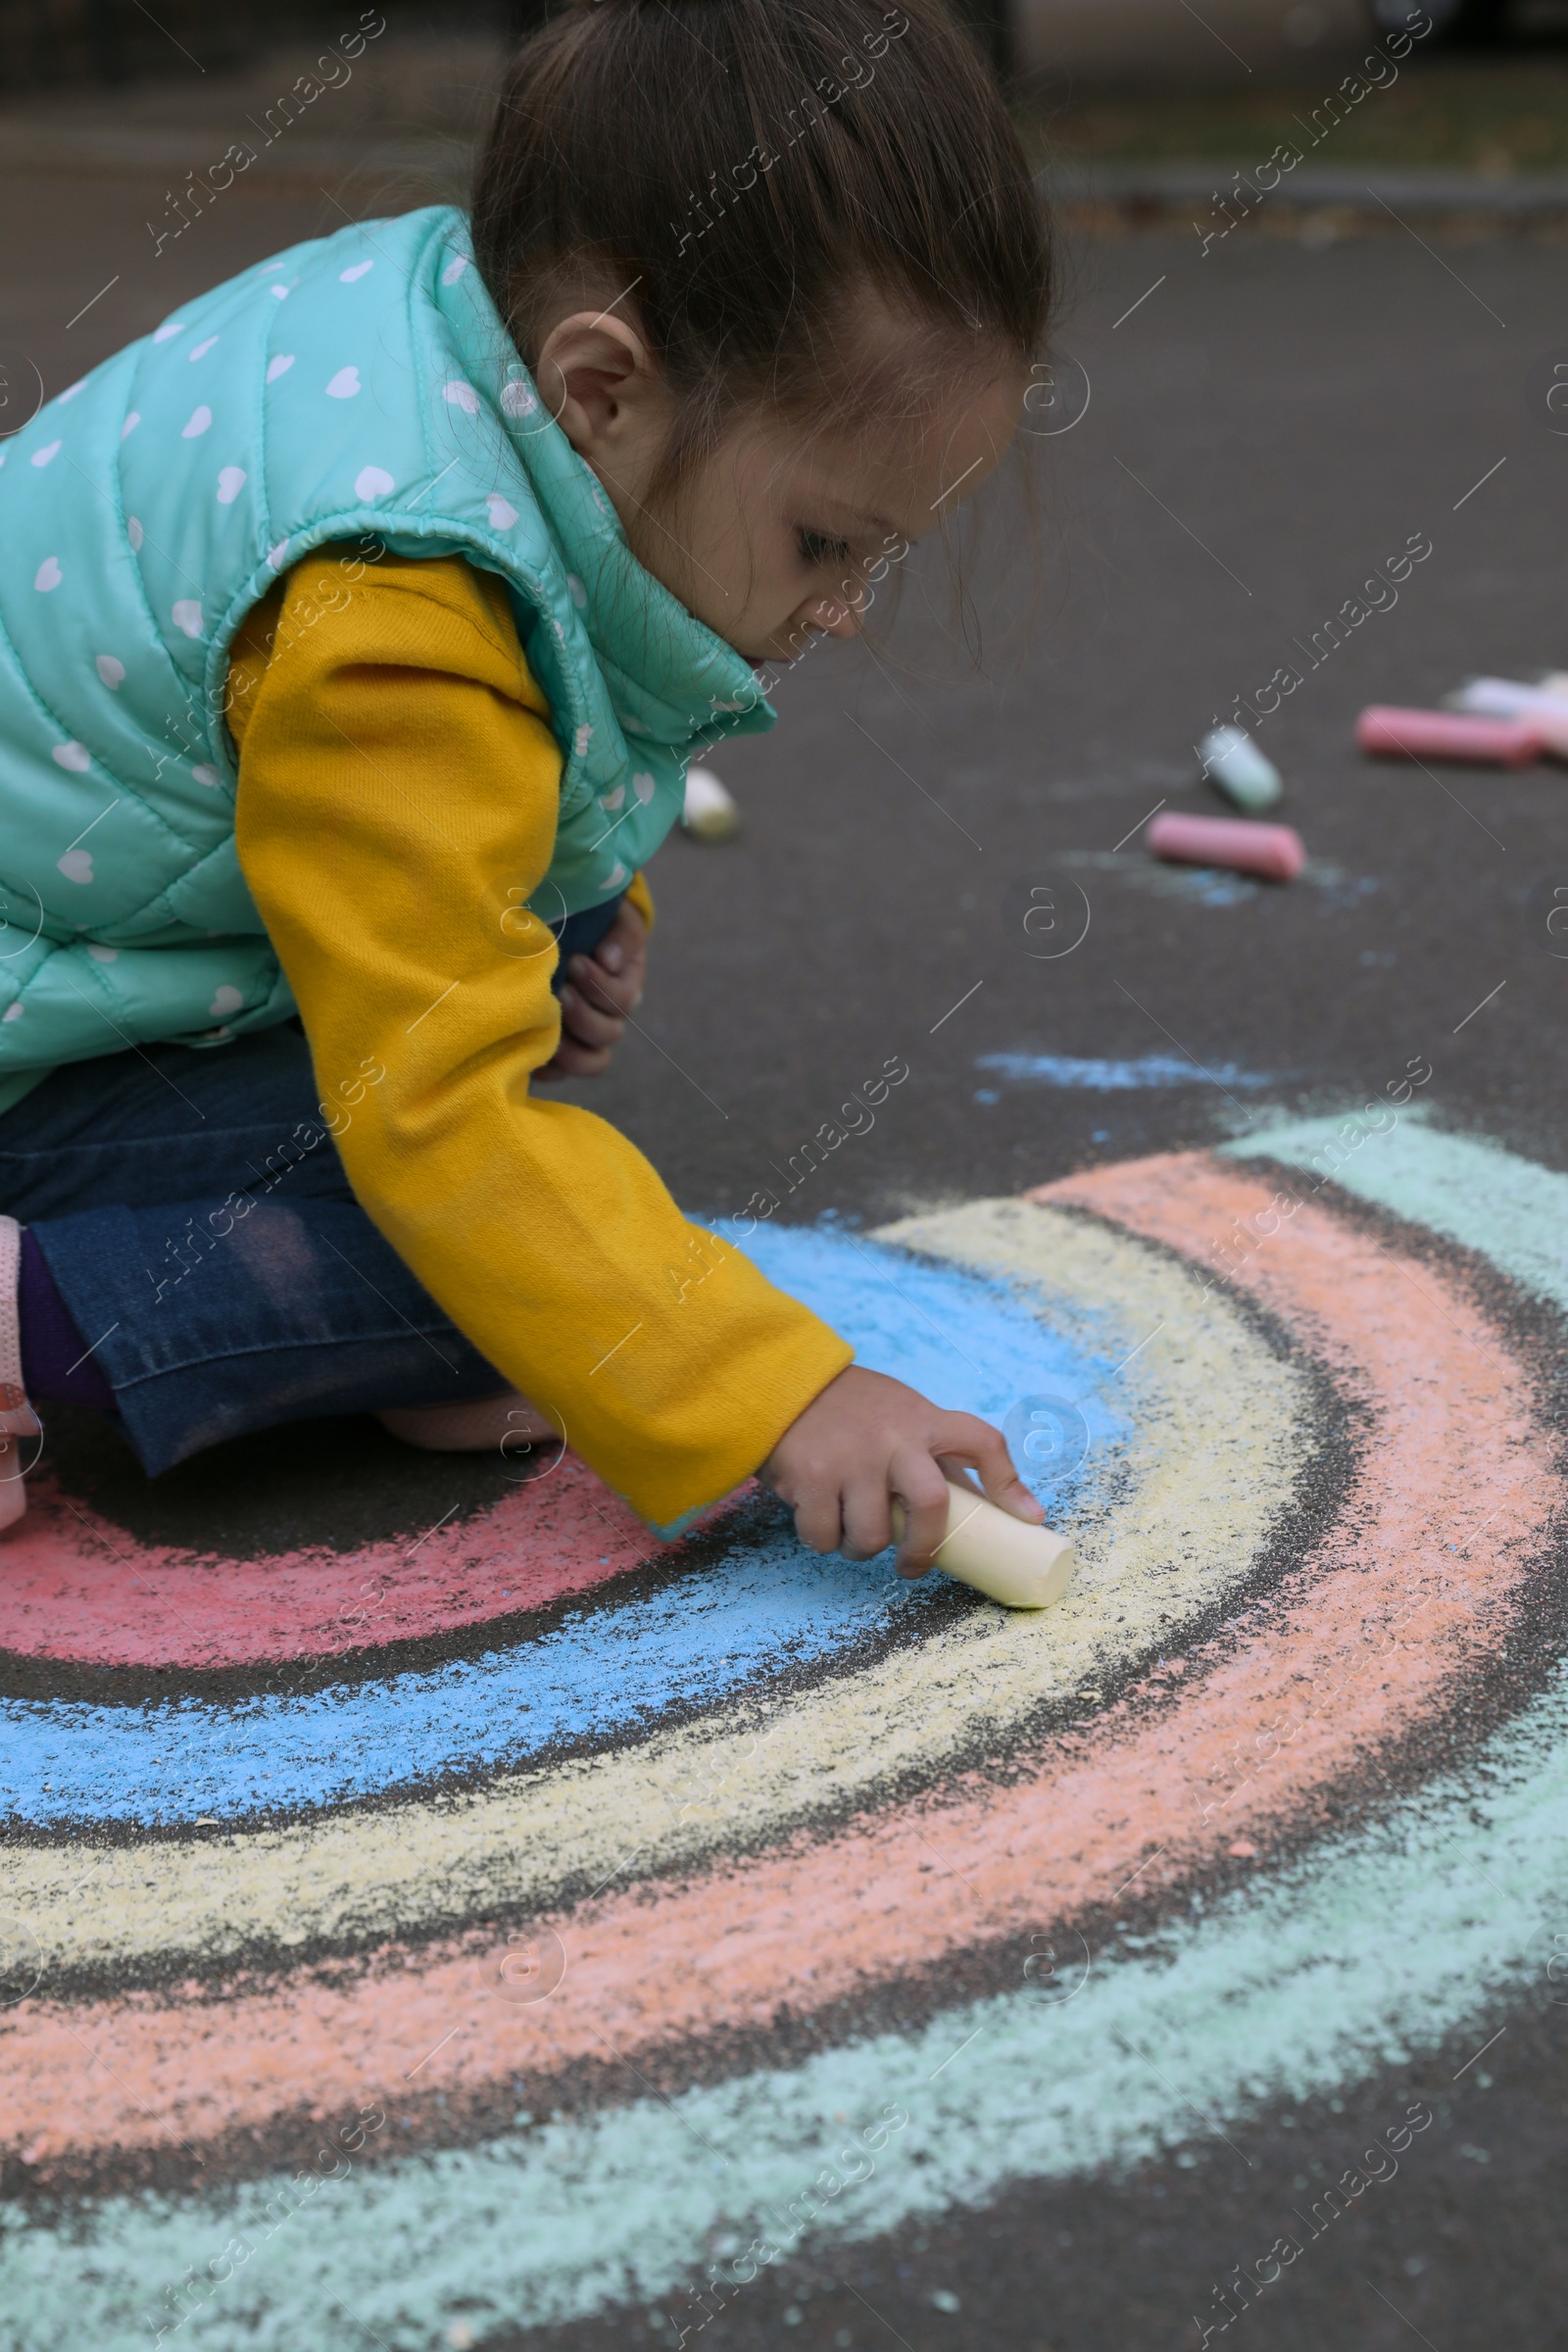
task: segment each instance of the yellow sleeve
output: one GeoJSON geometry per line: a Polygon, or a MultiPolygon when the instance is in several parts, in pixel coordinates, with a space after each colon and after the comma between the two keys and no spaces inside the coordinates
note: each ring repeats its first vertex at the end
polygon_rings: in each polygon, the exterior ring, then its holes
{"type": "Polygon", "coordinates": [[[644,872],[639,870],[633,877],[625,893],[626,900],[637,909],[651,932],[655,919],[655,909],[650,888],[644,872]]]}
{"type": "Polygon", "coordinates": [[[655,1170],[619,1133],[589,1111],[530,1094],[530,1075],[551,1057],[559,1037],[553,935],[524,908],[552,859],[562,761],[545,702],[525,665],[502,583],[457,560],[382,561],[349,584],[344,564],[327,549],[300,564],[250,617],[233,650],[230,722],[240,751],[236,836],[242,868],[301,1009],[322,1103],[345,1106],[336,1142],[357,1199],[420,1282],[503,1375],[564,1425],[569,1445],[653,1524],[668,1524],[727,1492],[760,1463],[795,1417],[852,1359],[852,1348],[816,1317],[769,1284],[741,1252],[684,1220],[655,1170]]]}

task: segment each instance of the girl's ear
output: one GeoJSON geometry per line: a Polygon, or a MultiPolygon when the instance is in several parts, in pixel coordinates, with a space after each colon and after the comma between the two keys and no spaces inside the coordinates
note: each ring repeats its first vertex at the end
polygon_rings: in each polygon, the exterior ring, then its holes
{"type": "Polygon", "coordinates": [[[649,349],[633,328],[609,313],[578,313],[560,320],[550,331],[540,350],[535,375],[540,393],[576,452],[592,465],[599,455],[610,455],[630,438],[639,438],[664,401],[662,386],[649,349]]]}

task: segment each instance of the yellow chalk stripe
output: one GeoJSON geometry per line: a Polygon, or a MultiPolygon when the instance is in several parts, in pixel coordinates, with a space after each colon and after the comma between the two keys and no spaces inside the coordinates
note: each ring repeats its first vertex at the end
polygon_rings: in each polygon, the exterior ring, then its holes
{"type": "Polygon", "coordinates": [[[979,1741],[1001,1740],[1040,1702],[1100,1679],[1120,1658],[1160,1644],[1244,1578],[1307,1465],[1309,1385],[1218,1292],[1204,1298],[1195,1275],[1167,1253],[1077,1213],[1002,1200],[904,1221],[874,1237],[1013,1281],[1054,1326],[1112,1358],[1136,1349],[1117,1378],[1118,1402],[1136,1435],[1103,1462],[1070,1524],[1079,1567],[1065,1599],[1040,1616],[986,1606],[923,1643],[800,1694],[740,1701],[719,1717],[660,1734],[628,1749],[498,1778],[475,1791],[329,1816],[285,1829],[87,1851],[13,1847],[0,1861],[0,1908],[26,1919],[50,1967],[142,1963],[169,1951],[215,1959],[253,1946],[412,1936],[509,1907],[546,1908],[571,1890],[767,1843],[800,1824],[875,1802],[979,1741]]]}

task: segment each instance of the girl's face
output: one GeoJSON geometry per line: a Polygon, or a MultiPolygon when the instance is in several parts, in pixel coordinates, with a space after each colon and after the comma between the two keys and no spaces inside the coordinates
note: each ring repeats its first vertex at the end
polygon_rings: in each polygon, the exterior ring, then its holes
{"type": "Polygon", "coordinates": [[[1029,378],[1022,369],[979,372],[956,386],[937,412],[882,430],[871,444],[824,434],[808,440],[758,422],[739,429],[694,470],[665,520],[644,514],[622,518],[638,559],[701,620],[758,665],[796,658],[814,631],[851,638],[861,627],[869,574],[879,579],[915,540],[934,528],[984,481],[1009,447],[1029,378]]]}
{"type": "Polygon", "coordinates": [[[1021,364],[991,362],[956,373],[947,396],[923,414],[858,438],[819,432],[814,438],[760,416],[737,428],[688,475],[666,512],[650,508],[649,493],[673,423],[674,406],[640,335],[611,310],[588,312],[567,304],[544,336],[534,373],[552,412],[610,495],[637,559],[695,615],[758,666],[796,658],[813,632],[853,637],[860,628],[868,576],[935,527],[991,473],[1010,445],[1029,378],[1021,364]]]}

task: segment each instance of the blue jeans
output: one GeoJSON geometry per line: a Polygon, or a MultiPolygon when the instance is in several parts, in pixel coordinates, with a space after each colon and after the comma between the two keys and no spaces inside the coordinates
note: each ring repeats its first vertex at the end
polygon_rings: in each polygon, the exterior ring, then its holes
{"type": "MultiPolygon", "coordinates": [[[[213,1049],[157,1046],[61,1066],[0,1118],[0,1209],[30,1228],[54,1282],[113,1390],[123,1431],[150,1476],[223,1439],[292,1420],[469,1399],[501,1392],[509,1384],[450,1321],[360,1207],[319,1111],[309,1048],[300,1024],[294,1020],[213,1049]]],[[[613,918],[618,900],[560,926],[561,959],[592,948],[613,918]]]]}

